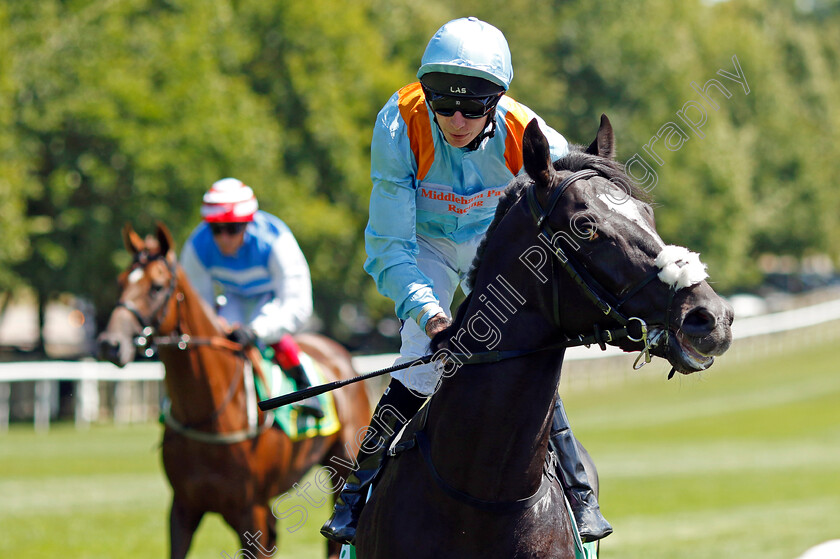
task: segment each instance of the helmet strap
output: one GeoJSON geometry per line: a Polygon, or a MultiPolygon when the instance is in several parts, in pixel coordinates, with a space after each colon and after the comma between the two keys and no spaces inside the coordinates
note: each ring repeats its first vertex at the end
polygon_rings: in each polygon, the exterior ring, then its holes
{"type": "Polygon", "coordinates": [[[496,108],[495,105],[487,115],[488,119],[488,123],[482,131],[466,146],[469,151],[473,151],[477,149],[485,138],[491,138],[495,135],[496,125],[495,114],[496,108]]]}
{"type": "MultiPolygon", "coordinates": [[[[475,151],[480,145],[485,138],[491,138],[495,135],[496,125],[495,115],[496,107],[494,106],[487,114],[488,119],[487,124],[483,130],[465,147],[469,151],[475,151]]],[[[432,112],[434,116],[434,121],[440,131],[440,127],[436,113],[432,112]]]]}

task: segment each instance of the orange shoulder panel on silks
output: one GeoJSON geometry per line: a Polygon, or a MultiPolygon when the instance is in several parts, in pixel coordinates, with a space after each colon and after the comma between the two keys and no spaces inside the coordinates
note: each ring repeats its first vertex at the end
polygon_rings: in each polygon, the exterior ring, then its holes
{"type": "Polygon", "coordinates": [[[422,180],[426,176],[434,160],[434,144],[431,132],[431,124],[425,102],[425,97],[419,82],[415,82],[400,89],[398,93],[398,105],[400,113],[407,126],[411,149],[418,167],[416,180],[422,180]]]}
{"type": "MultiPolygon", "coordinates": [[[[434,162],[434,144],[431,133],[431,123],[425,102],[425,98],[419,81],[401,88],[398,93],[398,105],[400,113],[407,126],[411,149],[414,155],[417,166],[417,180],[423,180],[434,162]]],[[[515,101],[509,98],[509,108],[505,118],[506,133],[505,148],[505,159],[506,165],[513,175],[517,174],[523,165],[522,150],[522,141],[524,130],[528,123],[528,116],[524,109],[515,101]]]]}
{"type": "Polygon", "coordinates": [[[508,98],[509,109],[505,117],[505,123],[507,130],[505,142],[505,157],[506,165],[513,175],[516,176],[523,166],[522,146],[522,141],[525,129],[529,121],[529,116],[519,103],[512,99],[508,98]]]}

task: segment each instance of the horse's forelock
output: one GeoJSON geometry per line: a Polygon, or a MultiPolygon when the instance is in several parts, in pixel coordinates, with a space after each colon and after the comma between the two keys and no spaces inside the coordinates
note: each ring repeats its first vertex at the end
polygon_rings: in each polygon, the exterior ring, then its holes
{"type": "Polygon", "coordinates": [[[624,165],[616,160],[603,158],[586,152],[584,146],[572,145],[568,154],[554,162],[555,171],[566,171],[575,172],[587,169],[595,170],[601,176],[620,185],[619,187],[627,193],[628,189],[631,197],[649,204],[653,200],[648,192],[636,185],[626,174],[624,165]]]}
{"type": "Polygon", "coordinates": [[[151,255],[155,255],[161,253],[161,248],[159,240],[155,237],[151,235],[147,235],[145,239],[145,250],[151,255]]]}

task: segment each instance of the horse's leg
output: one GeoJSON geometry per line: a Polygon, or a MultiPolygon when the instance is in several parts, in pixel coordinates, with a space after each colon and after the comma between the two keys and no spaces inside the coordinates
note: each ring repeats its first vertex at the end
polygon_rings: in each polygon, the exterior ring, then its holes
{"type": "Polygon", "coordinates": [[[203,512],[194,510],[187,507],[178,501],[174,499],[170,511],[170,559],[185,559],[194,534],[203,516],[203,512]]]}
{"type": "Polygon", "coordinates": [[[267,505],[254,504],[249,508],[238,513],[227,513],[223,515],[228,524],[235,530],[239,537],[242,545],[242,549],[247,550],[258,558],[273,557],[278,551],[276,544],[277,542],[276,520],[267,505]]]}

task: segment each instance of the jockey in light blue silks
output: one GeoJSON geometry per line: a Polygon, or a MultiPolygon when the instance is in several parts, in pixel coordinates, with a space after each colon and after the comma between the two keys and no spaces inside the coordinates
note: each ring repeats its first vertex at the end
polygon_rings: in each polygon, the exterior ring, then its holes
{"type": "MultiPolygon", "coordinates": [[[[202,214],[203,220],[190,235],[182,251],[181,263],[194,288],[205,301],[216,309],[220,317],[231,327],[230,338],[244,346],[252,345],[258,340],[272,347],[278,364],[297,384],[298,389],[309,387],[312,383],[299,358],[299,349],[292,336],[302,328],[312,315],[312,289],[309,269],[306,260],[289,228],[277,217],[260,210],[252,189],[237,179],[227,178],[215,182],[203,197],[202,214]]],[[[319,417],[324,415],[317,398],[310,398],[299,405],[300,411],[319,417]]]]}
{"type": "MultiPolygon", "coordinates": [[[[466,277],[479,244],[493,218],[498,200],[505,186],[522,170],[522,139],[525,126],[535,117],[549,142],[553,160],[568,153],[567,141],[524,105],[505,95],[514,74],[507,40],[497,28],[475,18],[462,18],[445,23],[431,39],[422,58],[417,81],[398,90],[379,112],[373,132],[370,213],[365,235],[367,255],[365,270],[373,277],[380,292],[395,301],[396,315],[403,320],[400,362],[408,362],[427,353],[431,337],[450,324],[451,304],[456,289],[466,277]]],[[[559,397],[552,427],[552,442],[560,455],[561,478],[585,542],[607,536],[613,530],[603,517],[585,472],[559,397]]],[[[358,519],[370,484],[380,470],[387,440],[381,440],[377,449],[363,443],[358,456],[359,468],[348,477],[331,517],[320,530],[325,537],[343,543],[353,543],[358,519]]],[[[396,371],[374,414],[374,423],[391,431],[399,431],[402,423],[413,416],[437,387],[441,373],[431,364],[396,371]]]]}

